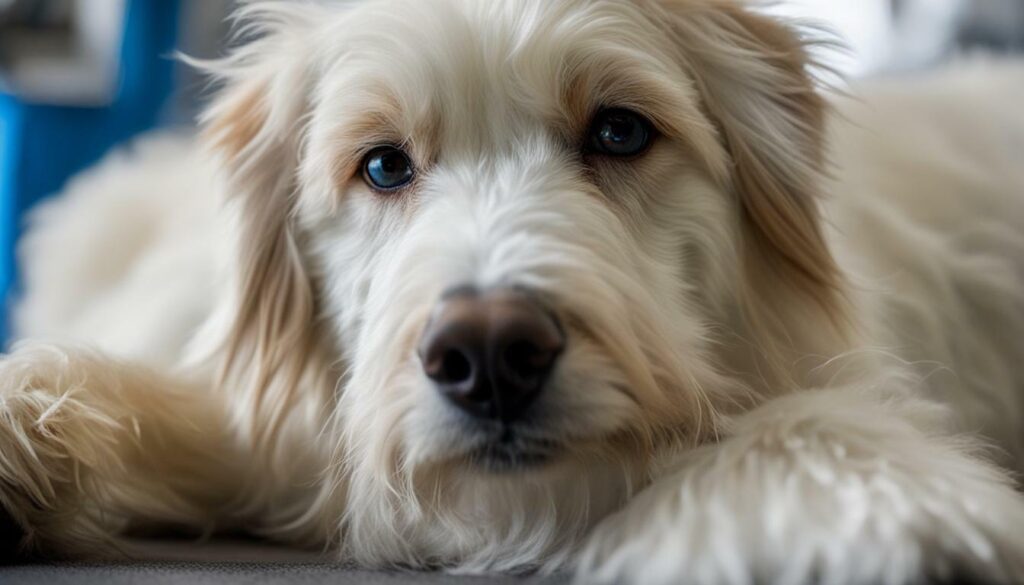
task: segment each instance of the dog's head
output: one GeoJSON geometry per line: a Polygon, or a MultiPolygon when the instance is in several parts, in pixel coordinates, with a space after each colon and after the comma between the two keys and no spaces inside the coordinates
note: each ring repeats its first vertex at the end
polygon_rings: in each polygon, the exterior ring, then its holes
{"type": "Polygon", "coordinates": [[[641,484],[655,453],[713,437],[723,410],[738,403],[777,349],[800,336],[786,322],[801,314],[818,328],[838,317],[837,270],[822,238],[815,200],[822,155],[823,105],[806,70],[808,60],[802,41],[787,28],[725,0],[369,0],[362,2],[250,3],[243,15],[258,38],[215,67],[227,86],[208,113],[208,132],[227,163],[240,216],[239,296],[227,351],[231,370],[242,371],[254,414],[271,430],[310,392],[330,410],[339,499],[347,494],[347,523],[366,552],[401,548],[394,542],[432,541],[438,560],[476,547],[485,529],[506,539],[542,532],[530,522],[551,523],[536,550],[550,548],[641,484]],[[460,527],[443,538],[428,522],[460,527]],[[553,514],[530,513],[530,506],[551,506],[553,514]]]}

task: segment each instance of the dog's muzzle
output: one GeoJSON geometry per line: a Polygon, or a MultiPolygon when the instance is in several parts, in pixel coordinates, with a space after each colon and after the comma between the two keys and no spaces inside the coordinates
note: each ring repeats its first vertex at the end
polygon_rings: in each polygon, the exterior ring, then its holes
{"type": "Polygon", "coordinates": [[[541,392],[565,345],[565,336],[557,318],[543,307],[525,291],[508,288],[480,291],[471,287],[459,287],[443,295],[423,335],[419,352],[424,371],[442,395],[465,412],[475,417],[508,423],[520,418],[541,392]]]}

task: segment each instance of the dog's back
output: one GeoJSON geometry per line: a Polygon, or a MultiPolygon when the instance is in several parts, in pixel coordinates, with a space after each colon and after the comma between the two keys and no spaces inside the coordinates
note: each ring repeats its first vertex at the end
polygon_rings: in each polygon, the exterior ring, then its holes
{"type": "Polygon", "coordinates": [[[25,293],[14,313],[18,337],[83,342],[117,355],[164,366],[176,363],[186,342],[209,313],[221,285],[216,258],[222,253],[224,230],[217,227],[219,197],[215,172],[191,137],[176,132],[145,137],[74,180],[60,197],[41,206],[32,213],[27,233],[18,247],[25,293]]]}
{"type": "Polygon", "coordinates": [[[836,183],[825,213],[834,227],[833,246],[841,263],[853,276],[855,290],[863,294],[862,302],[883,305],[881,309],[861,312],[877,318],[870,336],[880,352],[914,363],[933,393],[952,406],[963,431],[982,431],[1012,452],[1019,470],[1024,467],[1024,371],[1018,365],[1024,354],[1024,178],[1024,64],[979,62],[959,65],[939,73],[897,80],[869,82],[856,90],[857,99],[841,101],[832,137],[836,183]]]}

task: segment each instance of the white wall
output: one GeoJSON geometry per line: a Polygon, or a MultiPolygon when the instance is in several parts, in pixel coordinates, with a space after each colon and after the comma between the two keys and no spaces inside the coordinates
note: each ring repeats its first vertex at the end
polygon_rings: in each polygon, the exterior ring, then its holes
{"type": "Polygon", "coordinates": [[[808,18],[827,25],[842,37],[850,51],[847,55],[830,52],[826,57],[827,62],[848,76],[860,76],[887,71],[911,69],[930,62],[945,50],[950,39],[955,21],[966,5],[964,0],[902,0],[902,18],[895,20],[892,0],[785,0],[767,6],[765,10],[772,13],[797,18],[808,18]]]}

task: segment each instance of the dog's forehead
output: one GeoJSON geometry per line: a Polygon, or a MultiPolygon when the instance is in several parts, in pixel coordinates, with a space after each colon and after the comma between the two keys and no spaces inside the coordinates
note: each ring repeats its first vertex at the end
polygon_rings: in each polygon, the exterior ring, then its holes
{"type": "MultiPolygon", "coordinates": [[[[331,54],[324,69],[323,92],[327,100],[337,102],[339,115],[384,104],[391,123],[400,126],[399,132],[412,133],[418,127],[433,126],[435,130],[458,130],[465,134],[469,120],[475,133],[500,132],[509,127],[524,129],[523,117],[547,121],[564,117],[575,86],[581,86],[580,77],[614,75],[617,71],[634,74],[664,68],[669,59],[659,28],[649,21],[633,1],[559,0],[377,0],[358,5],[332,30],[331,54]]],[[[593,107],[585,102],[601,99],[583,92],[576,96],[580,110],[593,107]]]]}
{"type": "Polygon", "coordinates": [[[492,66],[507,65],[539,53],[555,57],[585,43],[589,49],[598,49],[602,45],[620,44],[636,48],[640,38],[651,34],[643,26],[648,20],[637,3],[627,0],[445,0],[377,0],[360,3],[342,13],[334,33],[344,39],[340,44],[342,50],[379,49],[386,48],[403,57],[410,57],[409,49],[422,60],[434,60],[438,58],[469,57],[463,51],[469,51],[483,63],[492,66]]]}

